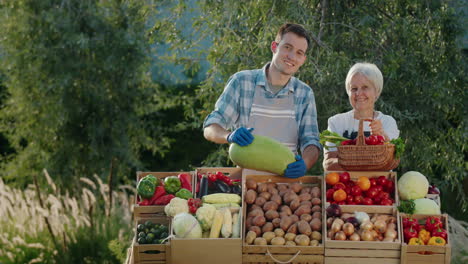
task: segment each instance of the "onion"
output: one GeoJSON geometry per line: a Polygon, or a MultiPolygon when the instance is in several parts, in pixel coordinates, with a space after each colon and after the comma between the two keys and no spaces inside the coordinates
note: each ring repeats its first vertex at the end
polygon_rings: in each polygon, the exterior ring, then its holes
{"type": "Polygon", "coordinates": [[[335,204],[330,204],[327,208],[326,210],[327,216],[332,217],[339,217],[341,214],[341,207],[339,205],[335,204]]]}
{"type": "Polygon", "coordinates": [[[384,233],[387,229],[387,225],[385,221],[383,220],[376,220],[374,223],[374,228],[377,232],[382,233],[384,233]]]}
{"type": "Polygon", "coordinates": [[[353,234],[355,229],[353,224],[349,223],[345,223],[342,228],[345,234],[345,235],[350,236],[353,234]]]}
{"type": "Polygon", "coordinates": [[[349,238],[349,240],[354,241],[360,241],[360,237],[359,234],[355,233],[353,233],[349,238]]]}
{"type": "Polygon", "coordinates": [[[385,233],[385,238],[390,238],[393,239],[391,240],[396,239],[397,235],[397,233],[394,229],[390,229],[389,227],[385,233]]]}
{"type": "Polygon", "coordinates": [[[367,213],[363,212],[355,212],[355,217],[358,221],[361,224],[367,220],[368,221],[370,221],[369,215],[367,213]]]}
{"type": "Polygon", "coordinates": [[[346,240],[346,236],[344,232],[342,231],[340,231],[334,234],[336,235],[334,236],[335,240],[346,240]]]}
{"type": "Polygon", "coordinates": [[[355,228],[359,227],[359,223],[357,219],[354,217],[350,217],[346,219],[346,222],[353,224],[353,225],[355,228]]]}
{"type": "Polygon", "coordinates": [[[365,230],[372,230],[374,226],[370,221],[366,221],[362,223],[361,222],[360,229],[365,230]]]}
{"type": "Polygon", "coordinates": [[[374,239],[374,238],[371,231],[367,230],[365,230],[362,232],[361,239],[364,241],[373,241],[374,239]]]}

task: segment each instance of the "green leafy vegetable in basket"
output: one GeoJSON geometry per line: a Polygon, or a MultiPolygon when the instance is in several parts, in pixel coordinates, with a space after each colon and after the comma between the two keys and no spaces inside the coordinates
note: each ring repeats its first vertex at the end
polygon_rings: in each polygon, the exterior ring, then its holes
{"type": "Polygon", "coordinates": [[[414,200],[410,199],[412,200],[400,200],[400,206],[398,206],[398,210],[400,213],[413,214],[414,214],[415,210],[415,204],[414,200]]]}
{"type": "Polygon", "coordinates": [[[389,142],[395,145],[395,159],[399,159],[403,153],[405,149],[405,144],[403,140],[404,139],[398,138],[394,139],[393,139],[389,142]]]}
{"type": "Polygon", "coordinates": [[[324,130],[320,135],[319,143],[326,149],[329,149],[329,147],[324,143],[328,142],[332,143],[338,146],[341,145],[341,141],[342,142],[350,139],[346,138],[345,138],[339,135],[338,133],[329,131],[330,130],[324,130]]]}

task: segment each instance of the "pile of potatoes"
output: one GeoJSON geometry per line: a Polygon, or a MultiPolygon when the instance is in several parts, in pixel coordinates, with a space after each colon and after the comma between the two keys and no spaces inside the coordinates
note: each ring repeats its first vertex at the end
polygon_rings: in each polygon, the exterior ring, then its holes
{"type": "Polygon", "coordinates": [[[322,207],[321,192],[320,188],[316,186],[312,187],[298,183],[258,183],[252,179],[247,179],[246,184],[247,191],[244,196],[244,200],[247,205],[246,230],[245,243],[251,245],[263,245],[318,246],[322,239],[322,207]]]}

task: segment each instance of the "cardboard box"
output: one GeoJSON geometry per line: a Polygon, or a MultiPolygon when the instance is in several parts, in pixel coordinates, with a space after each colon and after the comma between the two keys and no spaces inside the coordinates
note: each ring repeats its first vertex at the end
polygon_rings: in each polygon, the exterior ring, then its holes
{"type": "MultiPolygon", "coordinates": [[[[394,204],[392,206],[376,205],[372,205],[374,208],[374,212],[379,213],[387,212],[389,208],[395,207],[399,204],[399,200],[397,182],[397,176],[396,172],[384,171],[347,171],[350,175],[350,180],[357,181],[360,176],[364,176],[370,178],[376,178],[380,176],[384,176],[388,179],[392,180],[394,182],[395,190],[393,196],[391,197],[394,201],[394,204]]],[[[336,172],[337,173],[341,173],[344,171],[325,171],[324,176],[322,192],[323,191],[322,197],[323,195],[325,202],[325,209],[330,203],[326,198],[327,185],[325,181],[325,178],[328,173],[336,172]]],[[[340,205],[342,207],[351,206],[358,209],[358,211],[360,207],[364,209],[370,205],[340,205]]]]}
{"type": "MultiPolygon", "coordinates": [[[[397,238],[394,242],[372,241],[352,241],[346,240],[344,241],[332,240],[326,236],[325,241],[325,263],[330,264],[385,264],[400,264],[401,250],[401,236],[399,233],[401,229],[400,217],[398,212],[395,208],[387,206],[357,206],[350,205],[346,206],[341,206],[342,213],[353,213],[356,211],[367,212],[371,218],[373,213],[393,215],[397,220],[397,238]]],[[[324,213],[323,221],[326,223],[327,216],[324,213]]],[[[328,228],[326,228],[326,235],[328,232],[328,228]]]]}
{"type": "MultiPolygon", "coordinates": [[[[249,245],[245,243],[246,228],[244,224],[242,233],[242,263],[306,263],[310,264],[315,263],[324,263],[324,246],[323,241],[317,246],[277,246],[269,245],[265,246],[255,245],[249,245]]],[[[323,177],[321,176],[306,176],[295,179],[292,179],[275,175],[246,175],[243,179],[243,195],[246,191],[246,186],[245,184],[247,179],[253,179],[258,183],[272,182],[278,184],[284,184],[298,182],[310,187],[317,186],[321,189],[323,177]]],[[[243,201],[243,211],[244,223],[247,216],[247,205],[243,201]]],[[[322,237],[324,237],[325,231],[323,222],[322,225],[322,237]]],[[[323,198],[322,200],[322,216],[323,214],[323,198]]]]}
{"type": "Polygon", "coordinates": [[[170,244],[169,240],[164,244],[139,244],[137,240],[138,233],[136,228],[138,224],[142,224],[149,220],[154,223],[163,224],[167,225],[170,231],[170,222],[169,218],[139,218],[136,220],[135,231],[135,237],[132,244],[132,258],[134,264],[161,264],[170,263],[170,244]]]}
{"type": "MultiPolygon", "coordinates": [[[[408,245],[402,238],[401,260],[401,264],[450,264],[451,257],[451,253],[450,236],[448,228],[448,215],[443,214],[434,216],[440,217],[444,225],[443,227],[447,232],[447,244],[444,246],[422,245],[408,245]]],[[[431,215],[427,215],[413,214],[412,217],[416,219],[421,223],[424,223],[425,219],[431,215]]],[[[401,213],[400,219],[401,223],[403,223],[403,218],[409,216],[401,213]]],[[[400,236],[403,237],[403,227],[400,231],[400,236]]]]}
{"type": "MultiPolygon", "coordinates": [[[[139,196],[135,195],[134,211],[134,215],[135,219],[138,217],[166,217],[164,210],[165,205],[156,205],[142,206],[138,205],[139,200],[139,196]]],[[[176,176],[181,173],[186,173],[191,175],[192,190],[191,191],[193,195],[194,191],[194,171],[186,172],[142,172],[138,171],[136,175],[136,183],[142,178],[150,174],[162,180],[169,176],[176,176]]]]}

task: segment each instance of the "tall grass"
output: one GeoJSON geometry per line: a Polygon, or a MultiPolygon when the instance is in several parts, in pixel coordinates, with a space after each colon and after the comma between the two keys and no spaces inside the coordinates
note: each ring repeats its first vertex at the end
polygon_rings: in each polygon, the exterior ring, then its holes
{"type": "Polygon", "coordinates": [[[134,189],[132,186],[121,186],[110,194],[110,188],[95,175],[91,178],[80,177],[80,183],[75,190],[78,195],[73,196],[66,192],[62,194],[45,169],[43,176],[47,179],[49,190],[38,190],[38,185],[29,185],[24,191],[6,185],[0,177],[0,263],[4,264],[13,263],[122,263],[125,258],[125,249],[129,247],[132,235],[132,205],[134,189]]]}

